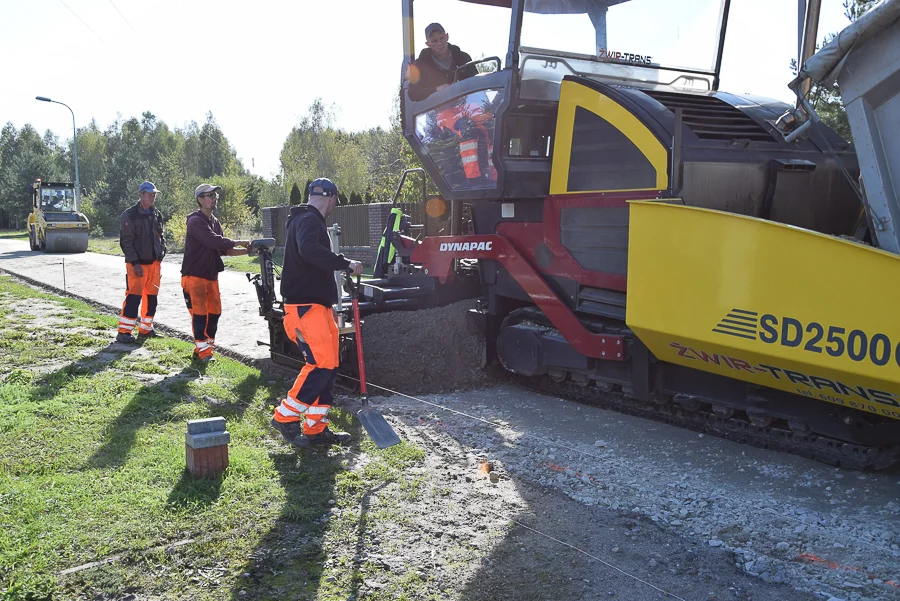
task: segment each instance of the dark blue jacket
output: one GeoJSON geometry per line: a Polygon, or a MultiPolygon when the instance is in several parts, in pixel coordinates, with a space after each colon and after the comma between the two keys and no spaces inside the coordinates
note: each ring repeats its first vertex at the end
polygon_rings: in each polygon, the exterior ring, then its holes
{"type": "Polygon", "coordinates": [[[305,204],[292,207],[287,223],[284,262],[282,269],[281,290],[282,299],[285,304],[317,304],[330,307],[338,301],[338,292],[334,272],[348,268],[351,262],[341,254],[332,253],[325,219],[315,207],[305,204]]]}
{"type": "Polygon", "coordinates": [[[166,254],[166,247],[163,235],[162,215],[158,209],[152,207],[149,213],[143,210],[138,203],[121,213],[120,221],[119,243],[124,255],[126,263],[148,265],[158,261],[162,261],[166,254]]]}

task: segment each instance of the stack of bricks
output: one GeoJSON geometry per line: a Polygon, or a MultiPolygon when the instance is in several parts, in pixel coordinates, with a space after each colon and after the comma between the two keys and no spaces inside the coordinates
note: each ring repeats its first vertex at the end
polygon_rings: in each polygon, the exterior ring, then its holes
{"type": "Polygon", "coordinates": [[[222,416],[188,421],[188,430],[186,434],[186,461],[188,471],[196,478],[215,479],[222,475],[228,464],[228,444],[230,440],[230,434],[225,428],[225,420],[222,416]]]}
{"type": "Polygon", "coordinates": [[[392,207],[391,203],[371,203],[368,205],[369,211],[369,246],[377,250],[381,240],[392,207]]]}
{"type": "Polygon", "coordinates": [[[286,233],[285,226],[291,207],[287,206],[277,206],[275,207],[266,207],[261,210],[262,216],[262,237],[267,238],[274,238],[276,241],[276,247],[283,247],[285,242],[286,233]]]}
{"type": "Polygon", "coordinates": [[[277,221],[277,207],[266,207],[261,209],[262,233],[262,237],[267,238],[274,238],[274,233],[276,226],[275,221],[277,221]]]}

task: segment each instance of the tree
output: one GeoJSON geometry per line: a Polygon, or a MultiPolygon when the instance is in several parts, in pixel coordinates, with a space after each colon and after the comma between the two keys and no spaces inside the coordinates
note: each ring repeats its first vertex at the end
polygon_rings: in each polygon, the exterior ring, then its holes
{"type": "Polygon", "coordinates": [[[349,193],[354,190],[364,190],[368,184],[369,176],[365,153],[357,135],[335,129],[333,109],[326,107],[321,99],[316,99],[309,107],[308,113],[288,135],[283,145],[281,156],[281,164],[286,178],[292,181],[311,181],[319,177],[328,177],[333,180],[342,193],[349,193]]]}
{"type": "MultiPolygon", "coordinates": [[[[811,104],[820,118],[846,140],[852,140],[850,127],[842,101],[838,84],[835,83],[827,88],[814,83],[810,88],[809,99],[811,104]]],[[[867,11],[876,4],[877,0],[843,0],[844,14],[851,23],[856,21],[867,11]]],[[[836,37],[838,33],[831,33],[824,38],[821,44],[816,46],[816,51],[829,43],[836,37]]],[[[792,59],[791,65],[794,75],[798,72],[796,59],[792,59]]]]}
{"type": "MultiPolygon", "coordinates": [[[[231,148],[226,137],[210,113],[202,127],[193,122],[182,129],[173,129],[147,110],[139,118],[117,119],[103,132],[94,121],[78,130],[79,172],[82,186],[88,190],[81,207],[90,220],[93,230],[112,234],[118,231],[120,213],[136,202],[138,185],[145,180],[153,181],[160,191],[155,202],[166,220],[173,218],[177,222],[197,207],[193,197],[193,188],[203,181],[217,181],[228,190],[227,197],[220,202],[220,208],[233,226],[240,222],[251,228],[258,220],[261,203],[279,204],[287,199],[280,178],[273,183],[247,173],[231,148]]],[[[8,123],[0,132],[0,209],[8,219],[22,219],[32,210],[28,188],[37,176],[47,180],[74,181],[73,140],[60,140],[50,131],[41,136],[29,124],[20,131],[8,123]]]]}
{"type": "Polygon", "coordinates": [[[97,126],[96,121],[92,120],[89,126],[78,129],[79,178],[82,186],[86,188],[92,193],[99,183],[106,180],[108,172],[108,154],[106,138],[97,126]]]}
{"type": "Polygon", "coordinates": [[[18,221],[24,219],[31,212],[31,198],[30,189],[36,178],[41,178],[45,181],[68,181],[68,177],[61,167],[62,162],[53,135],[49,132],[42,138],[30,124],[24,125],[20,131],[9,122],[0,133],[0,209],[4,210],[11,219],[18,221]]]}
{"type": "Polygon", "coordinates": [[[237,161],[235,152],[230,148],[224,135],[215,120],[211,112],[208,112],[206,123],[197,131],[198,141],[197,145],[198,157],[198,172],[202,178],[210,178],[217,175],[239,175],[244,171],[237,161]]]}
{"type": "Polygon", "coordinates": [[[295,182],[292,186],[289,199],[290,205],[298,205],[302,203],[302,195],[296,183],[295,182]]]}

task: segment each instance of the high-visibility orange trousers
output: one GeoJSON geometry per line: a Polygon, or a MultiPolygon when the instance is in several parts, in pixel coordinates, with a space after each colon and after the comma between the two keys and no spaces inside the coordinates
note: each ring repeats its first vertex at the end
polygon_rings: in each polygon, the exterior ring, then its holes
{"type": "Polygon", "coordinates": [[[303,434],[308,435],[320,434],[329,423],[326,417],[333,401],[333,390],[339,362],[339,334],[332,308],[316,304],[285,304],[284,328],[289,338],[300,347],[306,362],[287,396],[275,410],[273,418],[280,423],[303,421],[303,434]]]}
{"type": "Polygon", "coordinates": [[[126,263],[126,295],[123,303],[118,326],[118,333],[131,334],[137,324],[139,334],[147,334],[152,330],[153,322],[157,306],[157,298],[160,286],[161,268],[161,262],[157,261],[147,265],[142,265],[143,275],[139,277],[135,272],[134,266],[126,263]],[[140,307],[140,319],[138,324],[138,313],[140,307]]]}
{"type": "Polygon", "coordinates": [[[218,281],[192,276],[183,276],[181,280],[185,302],[192,319],[192,327],[195,343],[194,353],[198,358],[203,359],[213,355],[214,345],[214,340],[217,330],[217,326],[222,310],[218,281]]]}

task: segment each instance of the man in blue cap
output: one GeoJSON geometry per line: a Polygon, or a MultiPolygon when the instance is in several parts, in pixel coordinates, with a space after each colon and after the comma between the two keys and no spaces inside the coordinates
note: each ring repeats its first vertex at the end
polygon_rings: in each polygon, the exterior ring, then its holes
{"type": "MultiPolygon", "coordinates": [[[[426,44],[427,48],[423,49],[418,57],[409,67],[407,77],[410,82],[409,91],[410,98],[415,101],[421,100],[452,83],[460,66],[472,61],[471,56],[455,45],[449,43],[449,35],[440,23],[430,23],[425,30],[426,44]]],[[[477,74],[477,70],[472,66],[460,71],[458,79],[462,80],[477,74]]]]}
{"type": "Polygon", "coordinates": [[[125,256],[126,268],[126,293],[119,319],[117,341],[125,343],[137,342],[131,332],[137,327],[139,336],[154,336],[153,321],[157,306],[157,299],[160,283],[161,263],[166,253],[166,247],[163,235],[162,215],[154,205],[158,190],[153,183],[146,181],[139,185],[139,202],[123,212],[120,218],[119,244],[125,256]]]}
{"type": "Polygon", "coordinates": [[[276,409],[270,423],[289,443],[299,447],[322,444],[346,444],[350,442],[350,434],[330,431],[326,417],[332,403],[333,390],[339,363],[339,335],[333,308],[339,299],[334,271],[349,269],[355,274],[362,273],[362,264],[332,251],[325,218],[332,212],[338,201],[338,189],[328,178],[319,178],[309,184],[309,199],[307,204],[292,207],[288,220],[281,283],[281,293],[284,304],[284,327],[288,336],[303,352],[306,362],[286,397],[276,409]]]}

